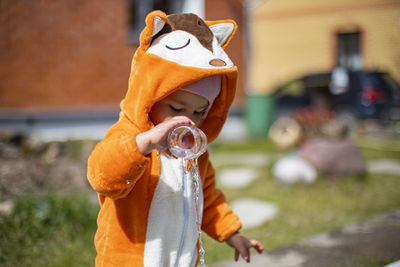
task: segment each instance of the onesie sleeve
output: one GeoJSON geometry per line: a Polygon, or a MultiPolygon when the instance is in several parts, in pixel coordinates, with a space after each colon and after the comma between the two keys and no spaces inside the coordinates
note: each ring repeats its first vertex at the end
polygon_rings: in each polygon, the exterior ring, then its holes
{"type": "Polygon", "coordinates": [[[241,223],[237,215],[235,214],[227,203],[224,194],[220,190],[216,188],[215,181],[215,171],[210,161],[207,161],[205,173],[205,178],[203,184],[204,207],[203,214],[202,229],[211,237],[221,242],[226,240],[230,236],[241,228],[241,223]]]}
{"type": "Polygon", "coordinates": [[[109,129],[104,139],[96,145],[88,160],[88,167],[87,174],[89,182],[96,192],[104,196],[116,199],[126,197],[145,171],[150,161],[150,158],[141,154],[136,144],[136,136],[139,132],[134,125],[130,123],[127,119],[122,117],[118,122],[109,129]]]}

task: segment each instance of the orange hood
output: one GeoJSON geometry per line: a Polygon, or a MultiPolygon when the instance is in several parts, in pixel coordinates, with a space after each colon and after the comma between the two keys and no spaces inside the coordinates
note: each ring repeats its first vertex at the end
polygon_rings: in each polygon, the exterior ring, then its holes
{"type": "Polygon", "coordinates": [[[208,76],[220,74],[222,78],[221,90],[214,102],[207,116],[200,127],[208,137],[209,142],[213,141],[219,134],[224,124],[235,94],[237,74],[237,69],[225,54],[224,50],[232,39],[237,27],[233,20],[207,21],[201,26],[202,21],[197,16],[190,14],[172,15],[168,16],[160,11],[153,11],[146,18],[146,26],[140,35],[140,44],[133,58],[132,63],[128,90],[125,98],[121,103],[121,108],[125,116],[142,131],[146,131],[152,128],[154,124],[148,119],[148,114],[155,103],[187,84],[208,76]],[[215,59],[225,63],[225,66],[207,64],[215,59]],[[168,42],[173,46],[181,43],[187,45],[167,50],[168,42]],[[212,39],[203,38],[203,32],[210,35],[209,28],[213,34],[212,39]],[[197,19],[197,23],[192,22],[197,19]],[[208,44],[208,48],[203,44],[208,44]]]}

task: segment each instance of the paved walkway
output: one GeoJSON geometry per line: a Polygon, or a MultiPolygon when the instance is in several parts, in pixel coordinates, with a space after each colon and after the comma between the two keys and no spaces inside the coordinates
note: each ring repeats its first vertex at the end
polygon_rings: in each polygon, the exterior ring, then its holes
{"type": "Polygon", "coordinates": [[[251,259],[251,263],[247,264],[242,260],[235,262],[231,260],[219,263],[215,267],[249,267],[253,266],[262,267],[327,267],[335,266],[374,267],[382,266],[393,267],[400,267],[400,209],[381,215],[361,223],[353,224],[344,227],[331,232],[325,233],[308,238],[296,244],[259,254],[253,253],[251,259]]]}

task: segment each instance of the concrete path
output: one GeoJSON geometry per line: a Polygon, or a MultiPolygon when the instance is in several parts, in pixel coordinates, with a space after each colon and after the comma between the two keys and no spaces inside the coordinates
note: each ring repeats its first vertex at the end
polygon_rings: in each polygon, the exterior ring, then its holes
{"type": "Polygon", "coordinates": [[[266,252],[260,255],[253,253],[251,259],[251,263],[248,264],[242,260],[235,262],[230,260],[216,264],[215,267],[249,267],[253,266],[262,267],[266,266],[271,267],[325,267],[348,266],[377,267],[379,266],[396,267],[400,266],[400,209],[373,218],[364,222],[349,225],[331,232],[313,236],[293,245],[266,252]]]}

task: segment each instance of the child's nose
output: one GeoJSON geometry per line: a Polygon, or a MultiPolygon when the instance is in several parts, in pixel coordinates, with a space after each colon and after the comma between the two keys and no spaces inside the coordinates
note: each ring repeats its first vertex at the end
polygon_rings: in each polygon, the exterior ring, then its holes
{"type": "Polygon", "coordinates": [[[200,119],[198,118],[199,117],[192,114],[187,114],[186,116],[196,124],[194,125],[198,125],[200,121],[200,119]]]}

